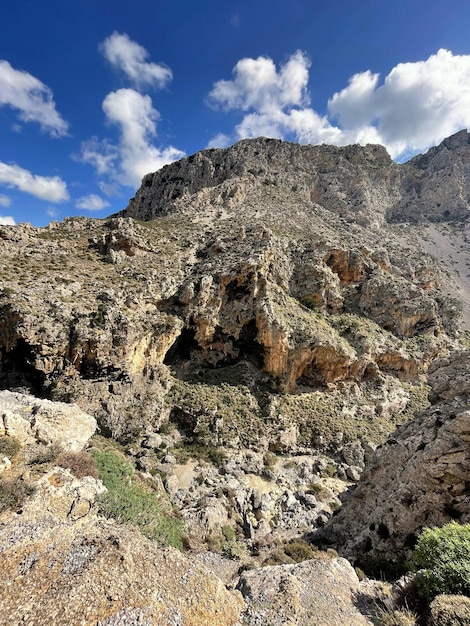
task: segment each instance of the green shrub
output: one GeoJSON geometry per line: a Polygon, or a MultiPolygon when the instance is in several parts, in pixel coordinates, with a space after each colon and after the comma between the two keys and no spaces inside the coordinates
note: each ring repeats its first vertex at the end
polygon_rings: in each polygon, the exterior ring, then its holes
{"type": "Polygon", "coordinates": [[[144,535],[162,545],[170,545],[179,549],[183,547],[182,539],[183,523],[173,515],[171,509],[165,501],[149,488],[140,483],[131,464],[119,452],[94,450],[92,454],[98,468],[100,477],[108,491],[100,497],[99,502],[100,511],[104,516],[115,519],[119,523],[127,523],[137,526],[144,535]]]}
{"type": "Polygon", "coordinates": [[[440,528],[424,529],[419,537],[412,558],[412,564],[414,568],[423,570],[417,581],[419,593],[428,601],[440,594],[455,594],[470,595],[470,524],[462,525],[453,522],[440,528]]]}

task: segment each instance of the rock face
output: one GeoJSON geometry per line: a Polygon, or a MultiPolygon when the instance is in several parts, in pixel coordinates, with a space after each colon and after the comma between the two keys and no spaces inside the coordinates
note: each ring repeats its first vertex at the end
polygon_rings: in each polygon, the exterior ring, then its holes
{"type": "Polygon", "coordinates": [[[470,495],[468,478],[470,474],[470,351],[465,350],[434,361],[429,371],[431,407],[395,431],[383,446],[378,448],[362,476],[357,487],[343,505],[342,509],[326,528],[326,536],[338,546],[341,553],[359,563],[387,563],[401,565],[408,556],[422,527],[441,526],[454,520],[467,524],[470,520],[470,495]]]}
{"type": "Polygon", "coordinates": [[[373,145],[339,148],[332,146],[303,146],[272,139],[243,140],[228,150],[216,149],[204,151],[144,177],[141,187],[123,214],[142,220],[151,220],[174,211],[183,210],[202,190],[206,201],[211,200],[216,206],[249,204],[252,190],[257,187],[256,180],[262,176],[265,187],[288,188],[301,199],[320,205],[350,221],[365,225],[379,226],[387,221],[414,222],[423,220],[440,221],[451,219],[467,219],[470,206],[470,141],[468,131],[462,130],[423,155],[418,155],[402,166],[394,163],[383,147],[373,145]],[[230,181],[238,181],[238,187],[232,189],[230,181]]]}
{"type": "Polygon", "coordinates": [[[64,451],[77,451],[82,449],[96,430],[96,422],[95,418],[81,411],[77,406],[40,399],[28,395],[6,391],[0,391],[0,436],[7,436],[15,438],[24,445],[32,443],[39,443],[47,446],[55,444],[60,446],[64,451]]]}
{"type": "Polygon", "coordinates": [[[324,557],[293,565],[264,567],[258,570],[248,571],[242,574],[238,585],[244,596],[248,606],[244,614],[246,623],[252,626],[282,626],[286,624],[294,624],[304,626],[314,623],[318,626],[333,626],[343,623],[349,626],[372,626],[372,622],[362,613],[367,613],[366,593],[351,565],[344,558],[324,557]],[[363,595],[362,612],[357,608],[358,598],[363,595]]]}
{"type": "Polygon", "coordinates": [[[88,477],[81,480],[73,478],[67,470],[57,468],[44,476],[37,486],[38,491],[23,509],[21,515],[13,515],[7,520],[4,515],[0,524],[0,547],[2,566],[0,621],[4,623],[26,623],[37,626],[50,622],[58,625],[79,624],[85,626],[123,624],[139,624],[147,626],[170,626],[177,623],[192,626],[235,626],[244,604],[239,592],[228,592],[222,582],[195,561],[191,561],[174,549],[161,549],[136,531],[96,517],[93,506],[94,496],[104,488],[100,482],[88,477]]]}
{"type": "MultiPolygon", "coordinates": [[[[178,420],[168,395],[176,376],[183,379],[196,375],[202,383],[214,369],[221,371],[245,361],[276,391],[308,394],[337,389],[339,385],[390,387],[390,379],[420,385],[431,360],[454,344],[458,331],[458,305],[441,290],[441,273],[431,257],[423,256],[410,232],[387,225],[388,214],[404,199],[403,166],[395,165],[381,147],[298,146],[275,140],[246,140],[227,150],[204,151],[147,177],[123,216],[104,220],[69,219],[41,230],[25,226],[1,227],[0,336],[0,385],[4,388],[31,391],[57,400],[74,401],[96,417],[102,432],[127,442],[158,432],[164,422],[178,420]]],[[[272,424],[270,403],[253,396],[254,420],[272,424]]],[[[456,163],[463,162],[468,146],[467,134],[454,138],[456,163]]],[[[443,144],[435,154],[449,152],[447,160],[453,164],[453,152],[443,144]]],[[[318,439],[320,433],[311,431],[304,439],[318,439]]],[[[354,403],[349,409],[357,411],[364,403],[354,403]]]]}

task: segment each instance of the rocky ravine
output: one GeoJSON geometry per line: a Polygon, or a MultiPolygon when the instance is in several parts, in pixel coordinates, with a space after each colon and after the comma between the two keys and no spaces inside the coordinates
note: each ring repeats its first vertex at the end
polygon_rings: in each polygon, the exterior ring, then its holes
{"type": "MultiPolygon", "coordinates": [[[[470,298],[462,272],[468,262],[466,249],[449,253],[452,243],[465,237],[469,204],[470,142],[466,130],[406,164],[397,166],[380,146],[301,146],[265,139],[243,141],[229,149],[204,151],[145,177],[141,188],[122,215],[105,220],[68,219],[39,230],[27,225],[0,228],[0,387],[76,404],[96,420],[101,434],[118,439],[139,469],[163,487],[180,510],[188,529],[189,543],[197,550],[220,546],[222,526],[232,528],[238,543],[260,564],[268,562],[277,544],[345,520],[348,507],[330,522],[345,487],[358,481],[374,450],[397,427],[428,406],[426,375],[435,358],[460,345],[460,303],[448,294],[456,293],[463,302],[464,325],[470,298]],[[449,243],[443,268],[438,247],[428,246],[434,257],[422,253],[421,243],[429,241],[431,227],[422,223],[432,221],[432,238],[449,243]]],[[[357,529],[372,553],[400,554],[404,539],[409,546],[424,517],[406,523],[406,536],[377,514],[377,532],[357,529]]],[[[255,582],[248,575],[243,588],[261,613],[265,609],[255,582]]],[[[294,562],[292,572],[273,584],[273,590],[298,584],[294,562]]],[[[340,529],[336,536],[349,557],[356,553],[340,529]]],[[[299,611],[312,599],[297,591],[299,611]]],[[[39,433],[30,420],[29,437],[39,433]]],[[[235,584],[232,571],[225,582],[235,584]]]]}
{"type": "Polygon", "coordinates": [[[425,527],[441,526],[454,520],[464,524],[470,522],[470,492],[469,488],[470,460],[470,350],[465,350],[437,360],[430,366],[429,375],[431,406],[408,423],[401,426],[376,450],[359,483],[346,498],[338,515],[332,519],[322,534],[352,561],[362,565],[375,565],[389,571],[400,568],[410,556],[418,534],[425,527]]]}

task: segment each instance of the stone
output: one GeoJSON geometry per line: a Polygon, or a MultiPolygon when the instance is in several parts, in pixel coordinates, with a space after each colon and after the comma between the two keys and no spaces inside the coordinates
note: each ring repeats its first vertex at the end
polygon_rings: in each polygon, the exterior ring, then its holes
{"type": "Polygon", "coordinates": [[[238,588],[242,593],[247,605],[244,615],[245,623],[256,625],[268,624],[272,626],[281,626],[288,624],[299,626],[307,626],[313,623],[317,626],[336,626],[343,623],[349,626],[371,626],[372,622],[358,609],[356,598],[361,592],[361,585],[351,565],[345,559],[324,557],[293,565],[269,566],[254,570],[243,572],[238,583],[238,588]]]}
{"type": "Polygon", "coordinates": [[[431,407],[397,429],[383,445],[378,447],[362,475],[357,486],[346,498],[340,511],[320,534],[335,544],[340,553],[360,565],[376,561],[386,562],[399,569],[410,556],[418,534],[425,527],[441,526],[454,520],[464,523],[470,523],[470,495],[466,486],[470,468],[470,350],[460,350],[435,361],[429,371],[430,397],[433,403],[431,407]]]}
{"type": "Polygon", "coordinates": [[[29,395],[0,390],[0,435],[6,435],[17,438],[22,444],[35,443],[60,446],[64,451],[77,451],[82,449],[96,430],[96,422],[95,418],[79,409],[78,406],[39,399],[29,395]]]}

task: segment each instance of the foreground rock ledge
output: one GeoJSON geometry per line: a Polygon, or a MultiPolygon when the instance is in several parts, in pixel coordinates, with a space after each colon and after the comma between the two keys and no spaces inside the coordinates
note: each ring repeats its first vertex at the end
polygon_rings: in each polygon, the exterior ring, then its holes
{"type": "MultiPolygon", "coordinates": [[[[119,624],[150,626],[173,626],[178,623],[187,626],[235,626],[244,605],[240,592],[228,592],[223,583],[195,561],[191,561],[175,549],[162,549],[134,530],[97,517],[89,508],[73,500],[80,489],[84,497],[92,495],[92,484],[86,489],[66,471],[57,468],[46,476],[38,486],[38,493],[27,505],[22,513],[0,523],[0,548],[2,567],[0,586],[0,624],[26,623],[30,626],[55,625],[109,626],[119,624]],[[75,502],[70,511],[84,510],[82,517],[67,514],[66,500],[75,502]],[[54,486],[60,485],[60,494],[54,486]]],[[[100,483],[89,477],[83,481],[100,483]]]]}

